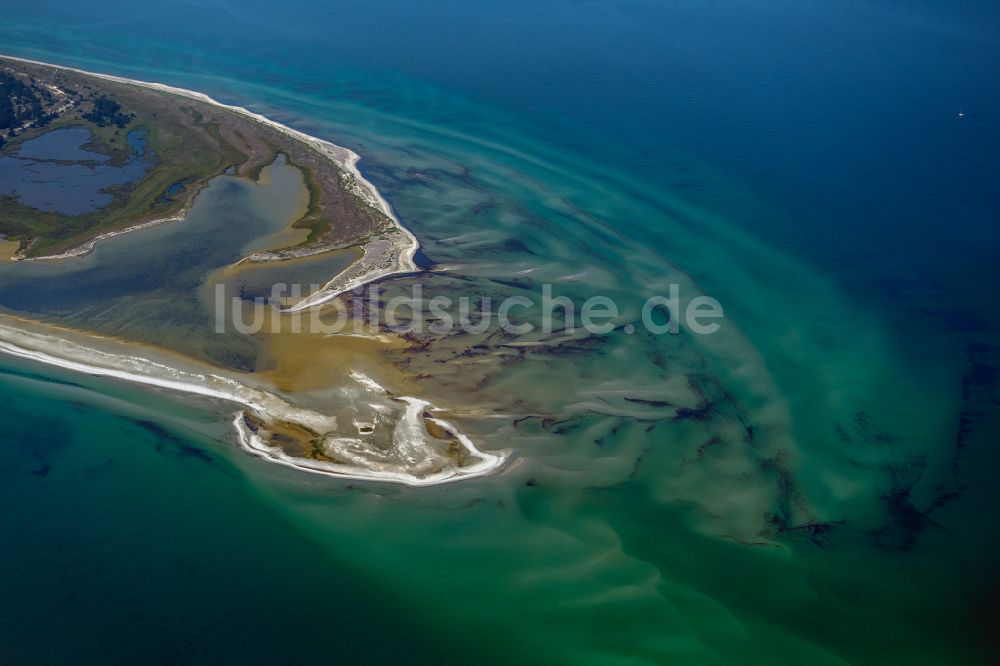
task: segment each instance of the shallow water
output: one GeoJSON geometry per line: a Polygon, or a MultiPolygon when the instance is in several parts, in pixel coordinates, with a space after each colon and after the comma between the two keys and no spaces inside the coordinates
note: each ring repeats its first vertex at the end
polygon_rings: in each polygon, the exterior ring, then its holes
{"type": "MultiPolygon", "coordinates": [[[[362,168],[384,192],[442,273],[422,280],[434,294],[532,294],[547,280],[567,295],[611,294],[633,318],[642,299],[678,281],[686,294],[710,293],[728,313],[718,337],[614,335],[528,351],[465,355],[480,340],[456,336],[397,360],[422,376],[421,389],[453,407],[507,413],[510,418],[462,420],[483,447],[516,447],[521,464],[500,477],[422,490],[308,479],[238,455],[189,424],[213,418],[157,402],[153,418],[181,421],[181,441],[233,467],[206,466],[201,477],[146,457],[167,436],[138,437],[97,395],[93,435],[45,387],[11,421],[81,431],[76,445],[51,458],[49,478],[19,466],[8,506],[49,529],[7,531],[46,553],[72,552],[83,539],[62,525],[90,513],[33,511],[38,485],[84,476],[94,447],[132,443],[145,462],[118,459],[134,480],[155,474],[192,497],[121,545],[129,529],[102,520],[110,545],[89,551],[105,565],[81,568],[73,616],[114,610],[120,628],[157,657],[188,663],[229,650],[239,662],[257,645],[262,664],[277,650],[272,634],[221,623],[195,646],[175,638],[193,625],[117,613],[147,606],[184,616],[186,593],[212,618],[231,615],[230,597],[153,559],[150,576],[176,584],[165,600],[152,585],[134,587],[134,597],[106,599],[99,590],[117,586],[144,553],[171,549],[177,524],[206,524],[191,558],[207,565],[240,553],[229,582],[239,590],[257,590],[256,566],[281,569],[245,607],[265,618],[315,579],[321,594],[299,597],[305,626],[336,618],[280,648],[287,658],[329,657],[328,635],[354,660],[390,663],[404,645],[415,662],[478,660],[488,663],[990,663],[987,623],[995,608],[995,373],[995,210],[996,90],[986,79],[999,43],[983,3],[871,3],[611,4],[483,5],[442,2],[434,12],[397,2],[387,15],[379,7],[173,6],[155,16],[131,4],[108,6],[113,22],[46,7],[9,16],[9,43],[27,55],[204,90],[359,150],[362,168]],[[324,585],[344,569],[381,610],[346,615],[373,621],[342,625],[344,598],[324,585]],[[211,512],[213,492],[234,493],[230,472],[254,498],[225,516],[211,512]],[[274,563],[275,542],[303,569],[274,563]],[[385,628],[418,622],[412,634],[395,636],[385,628]],[[263,512],[260,534],[240,529],[263,512]],[[958,125],[955,106],[963,102],[970,122],[958,125]],[[702,418],[677,418],[679,409],[699,409],[702,418]],[[203,30],[178,33],[195,16],[203,30]],[[138,25],[145,29],[143,43],[127,38],[138,25]],[[360,658],[358,644],[385,651],[360,658]]],[[[51,661],[57,648],[87,661],[102,633],[74,635],[56,647],[33,640],[41,631],[21,623],[6,636],[15,654],[51,661]]],[[[7,575],[51,594],[50,571],[68,567],[57,555],[12,564],[7,575]]],[[[142,498],[137,481],[110,479],[102,487],[142,498]]],[[[15,458],[31,432],[22,429],[4,442],[15,458]]]]}
{"type": "Polygon", "coordinates": [[[126,185],[139,180],[147,167],[143,152],[144,131],[132,131],[126,138],[130,148],[130,157],[125,164],[117,166],[106,164],[109,156],[81,149],[81,146],[90,140],[90,132],[84,128],[65,128],[51,131],[37,138],[24,142],[14,154],[0,156],[0,194],[16,196],[19,203],[40,210],[74,216],[97,210],[111,203],[114,197],[106,189],[126,185]]]}
{"type": "MultiPolygon", "coordinates": [[[[255,356],[251,342],[236,336],[216,335],[211,286],[199,291],[211,272],[235,262],[260,246],[260,240],[281,233],[302,212],[304,187],[300,171],[287,165],[282,155],[265,171],[267,178],[256,184],[230,175],[216,178],[200,193],[184,221],[157,226],[101,241],[89,255],[65,260],[14,263],[0,266],[0,306],[13,312],[125,338],[167,346],[218,363],[235,358],[242,369],[254,368],[255,356]]],[[[295,271],[285,268],[287,282],[295,281],[295,271]]]]}
{"type": "Polygon", "coordinates": [[[16,155],[23,159],[58,161],[75,161],[104,162],[110,158],[106,155],[83,149],[82,145],[90,141],[91,137],[88,129],[71,127],[50,131],[36,138],[23,142],[16,151],[16,155]]]}

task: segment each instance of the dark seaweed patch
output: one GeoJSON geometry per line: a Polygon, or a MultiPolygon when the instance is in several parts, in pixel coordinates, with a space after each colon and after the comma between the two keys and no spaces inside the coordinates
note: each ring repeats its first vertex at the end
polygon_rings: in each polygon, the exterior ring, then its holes
{"type": "Polygon", "coordinates": [[[694,408],[678,408],[675,415],[674,420],[691,420],[703,422],[710,420],[712,416],[713,406],[712,402],[704,402],[694,408]]]}
{"type": "Polygon", "coordinates": [[[132,420],[136,425],[145,430],[157,439],[155,447],[156,452],[163,454],[168,451],[179,458],[185,459],[190,458],[209,464],[213,464],[215,459],[200,448],[191,445],[165,428],[158,424],[147,420],[132,420]]]}
{"type": "Polygon", "coordinates": [[[673,403],[663,400],[653,400],[628,397],[624,397],[624,400],[628,402],[655,407],[671,407],[673,403]]]}
{"type": "Polygon", "coordinates": [[[836,528],[843,524],[843,521],[829,522],[820,522],[818,521],[796,526],[778,525],[778,531],[783,534],[794,537],[802,536],[806,538],[815,545],[821,547],[830,547],[836,528]]]}
{"type": "Polygon", "coordinates": [[[4,368],[0,374],[29,379],[48,383],[80,388],[84,388],[82,385],[71,381],[54,378],[50,376],[40,374],[29,371],[23,371],[10,368],[4,368]]]}

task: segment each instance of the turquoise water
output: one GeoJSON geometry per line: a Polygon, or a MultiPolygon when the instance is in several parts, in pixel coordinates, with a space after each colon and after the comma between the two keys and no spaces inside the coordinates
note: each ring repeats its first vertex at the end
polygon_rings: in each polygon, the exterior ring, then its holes
{"type": "Polygon", "coordinates": [[[296,661],[512,663],[989,663],[996,588],[995,456],[996,210],[997,93],[989,78],[998,60],[997,9],[986,3],[688,3],[486,4],[253,5],[161,3],[155,12],[118,2],[81,12],[44,2],[8,10],[0,34],[5,52],[202,90],[358,150],[362,165],[445,272],[420,280],[439,293],[533,294],[547,280],[568,296],[608,294],[634,319],[641,301],[673,282],[722,301],[727,319],[718,336],[664,338],[624,334],[469,364],[466,339],[439,340],[417,369],[434,368],[425,390],[462,406],[478,402],[519,418],[467,424],[484,447],[517,449],[520,465],[500,477],[420,490],[305,478],[242,456],[227,445],[223,410],[0,359],[10,427],[3,438],[3,583],[10,591],[0,646],[16,662],[272,663],[278,653],[296,661]]]}

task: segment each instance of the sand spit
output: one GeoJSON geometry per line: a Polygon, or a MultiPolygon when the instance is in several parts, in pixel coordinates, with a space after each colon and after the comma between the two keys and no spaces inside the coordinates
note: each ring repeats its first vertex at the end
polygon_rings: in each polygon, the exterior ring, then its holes
{"type": "Polygon", "coordinates": [[[233,421],[239,445],[249,453],[286,466],[338,478],[401,483],[408,485],[431,485],[494,473],[504,466],[511,452],[482,452],[452,424],[427,416],[435,409],[425,401],[408,397],[394,398],[371,378],[352,372],[349,379],[369,403],[373,393],[380,395],[377,404],[371,404],[372,416],[364,422],[366,427],[384,429],[389,446],[377,447],[357,436],[358,429],[349,423],[342,433],[337,417],[293,405],[279,395],[208,368],[199,368],[192,362],[184,369],[153,360],[141,347],[102,338],[92,339],[101,349],[79,343],[67,335],[51,333],[49,327],[6,317],[0,320],[0,352],[85,374],[109,377],[193,395],[199,395],[242,406],[233,421]],[[323,449],[325,461],[290,456],[279,446],[268,441],[267,435],[290,428],[311,434],[323,449]],[[447,446],[431,437],[426,426],[429,420],[449,433],[453,446],[447,446]]]}
{"type": "Polygon", "coordinates": [[[324,475],[361,480],[394,482],[410,486],[430,486],[463,479],[490,475],[496,472],[506,464],[511,452],[482,452],[451,423],[437,418],[428,419],[455,437],[471,460],[459,462],[453,457],[444,455],[431,444],[431,438],[423,421],[423,414],[430,406],[429,402],[409,397],[399,398],[406,403],[405,413],[396,425],[393,434],[397,449],[390,454],[381,454],[373,461],[373,451],[360,440],[352,437],[331,437],[326,440],[327,450],[348,462],[338,463],[292,458],[279,448],[268,446],[257,430],[250,426],[244,412],[236,413],[233,422],[242,448],[271,462],[324,475]]]}
{"type": "Polygon", "coordinates": [[[114,231],[103,233],[63,253],[36,257],[26,257],[20,249],[11,260],[27,262],[68,259],[85,256],[94,250],[97,243],[114,237],[171,222],[182,222],[186,220],[188,208],[184,207],[179,214],[138,224],[114,231]]]}

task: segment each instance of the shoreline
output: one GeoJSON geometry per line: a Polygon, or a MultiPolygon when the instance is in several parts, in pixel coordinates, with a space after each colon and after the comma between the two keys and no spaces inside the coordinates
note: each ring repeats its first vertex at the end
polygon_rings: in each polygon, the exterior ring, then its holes
{"type": "Polygon", "coordinates": [[[121,229],[103,233],[77,246],[59,254],[34,257],[25,257],[20,250],[12,257],[10,261],[23,262],[50,261],[83,257],[91,253],[99,242],[132,232],[154,227],[164,224],[186,221],[190,206],[186,206],[176,215],[145,222],[121,229]]]}
{"type": "MultiPolygon", "coordinates": [[[[268,127],[281,134],[305,144],[319,154],[333,163],[351,177],[350,190],[387,218],[395,228],[393,236],[401,236],[396,243],[388,240],[390,247],[378,254],[375,259],[366,263],[367,245],[363,256],[343,272],[332,277],[316,294],[323,294],[309,306],[322,304],[351,289],[394,275],[420,271],[414,260],[420,242],[397,218],[391,206],[372,183],[363,176],[357,166],[361,156],[349,149],[299,131],[240,106],[226,104],[200,92],[159,83],[121,77],[4,54],[0,54],[5,59],[68,71],[108,81],[150,89],[196,100],[237,114],[268,127]],[[342,276],[349,272],[360,273],[347,278],[350,287],[344,288],[342,276]],[[391,257],[391,263],[379,261],[391,257]],[[352,271],[358,263],[362,267],[352,271]]],[[[186,209],[181,214],[102,234],[61,254],[34,258],[31,260],[72,258],[87,255],[102,240],[165,223],[185,220],[186,209]]],[[[276,253],[257,253],[241,261],[265,262],[280,261],[286,258],[276,253]]],[[[319,247],[301,256],[318,255],[338,248],[319,247]]],[[[27,258],[14,258],[21,262],[27,258]]]]}
{"type": "MultiPolygon", "coordinates": [[[[427,412],[438,411],[428,401],[408,396],[393,397],[379,384],[363,373],[354,370],[347,376],[368,394],[381,394],[388,400],[405,404],[404,414],[394,426],[395,441],[410,460],[419,457],[430,460],[441,469],[422,475],[410,473],[390,463],[364,465],[360,454],[355,464],[337,463],[290,456],[277,447],[268,446],[256,430],[247,425],[246,410],[267,421],[292,424],[310,429],[336,442],[345,441],[351,446],[363,442],[339,434],[338,418],[294,405],[276,394],[218,373],[214,368],[182,368],[170,366],[137,353],[123,353],[85,346],[69,338],[50,334],[46,325],[30,321],[31,328],[24,326],[28,322],[0,314],[0,353],[92,376],[102,376],[189,395],[197,395],[239,405],[233,421],[237,444],[244,451],[267,461],[311,473],[346,480],[394,482],[410,486],[428,486],[494,474],[507,465],[512,453],[508,450],[483,452],[451,422],[435,417],[427,419],[451,432],[472,462],[466,465],[445,463],[431,445],[422,419],[427,412]],[[11,320],[17,321],[22,326],[10,326],[11,320]]],[[[131,352],[142,352],[143,346],[101,338],[103,346],[122,347],[131,352]]]]}

